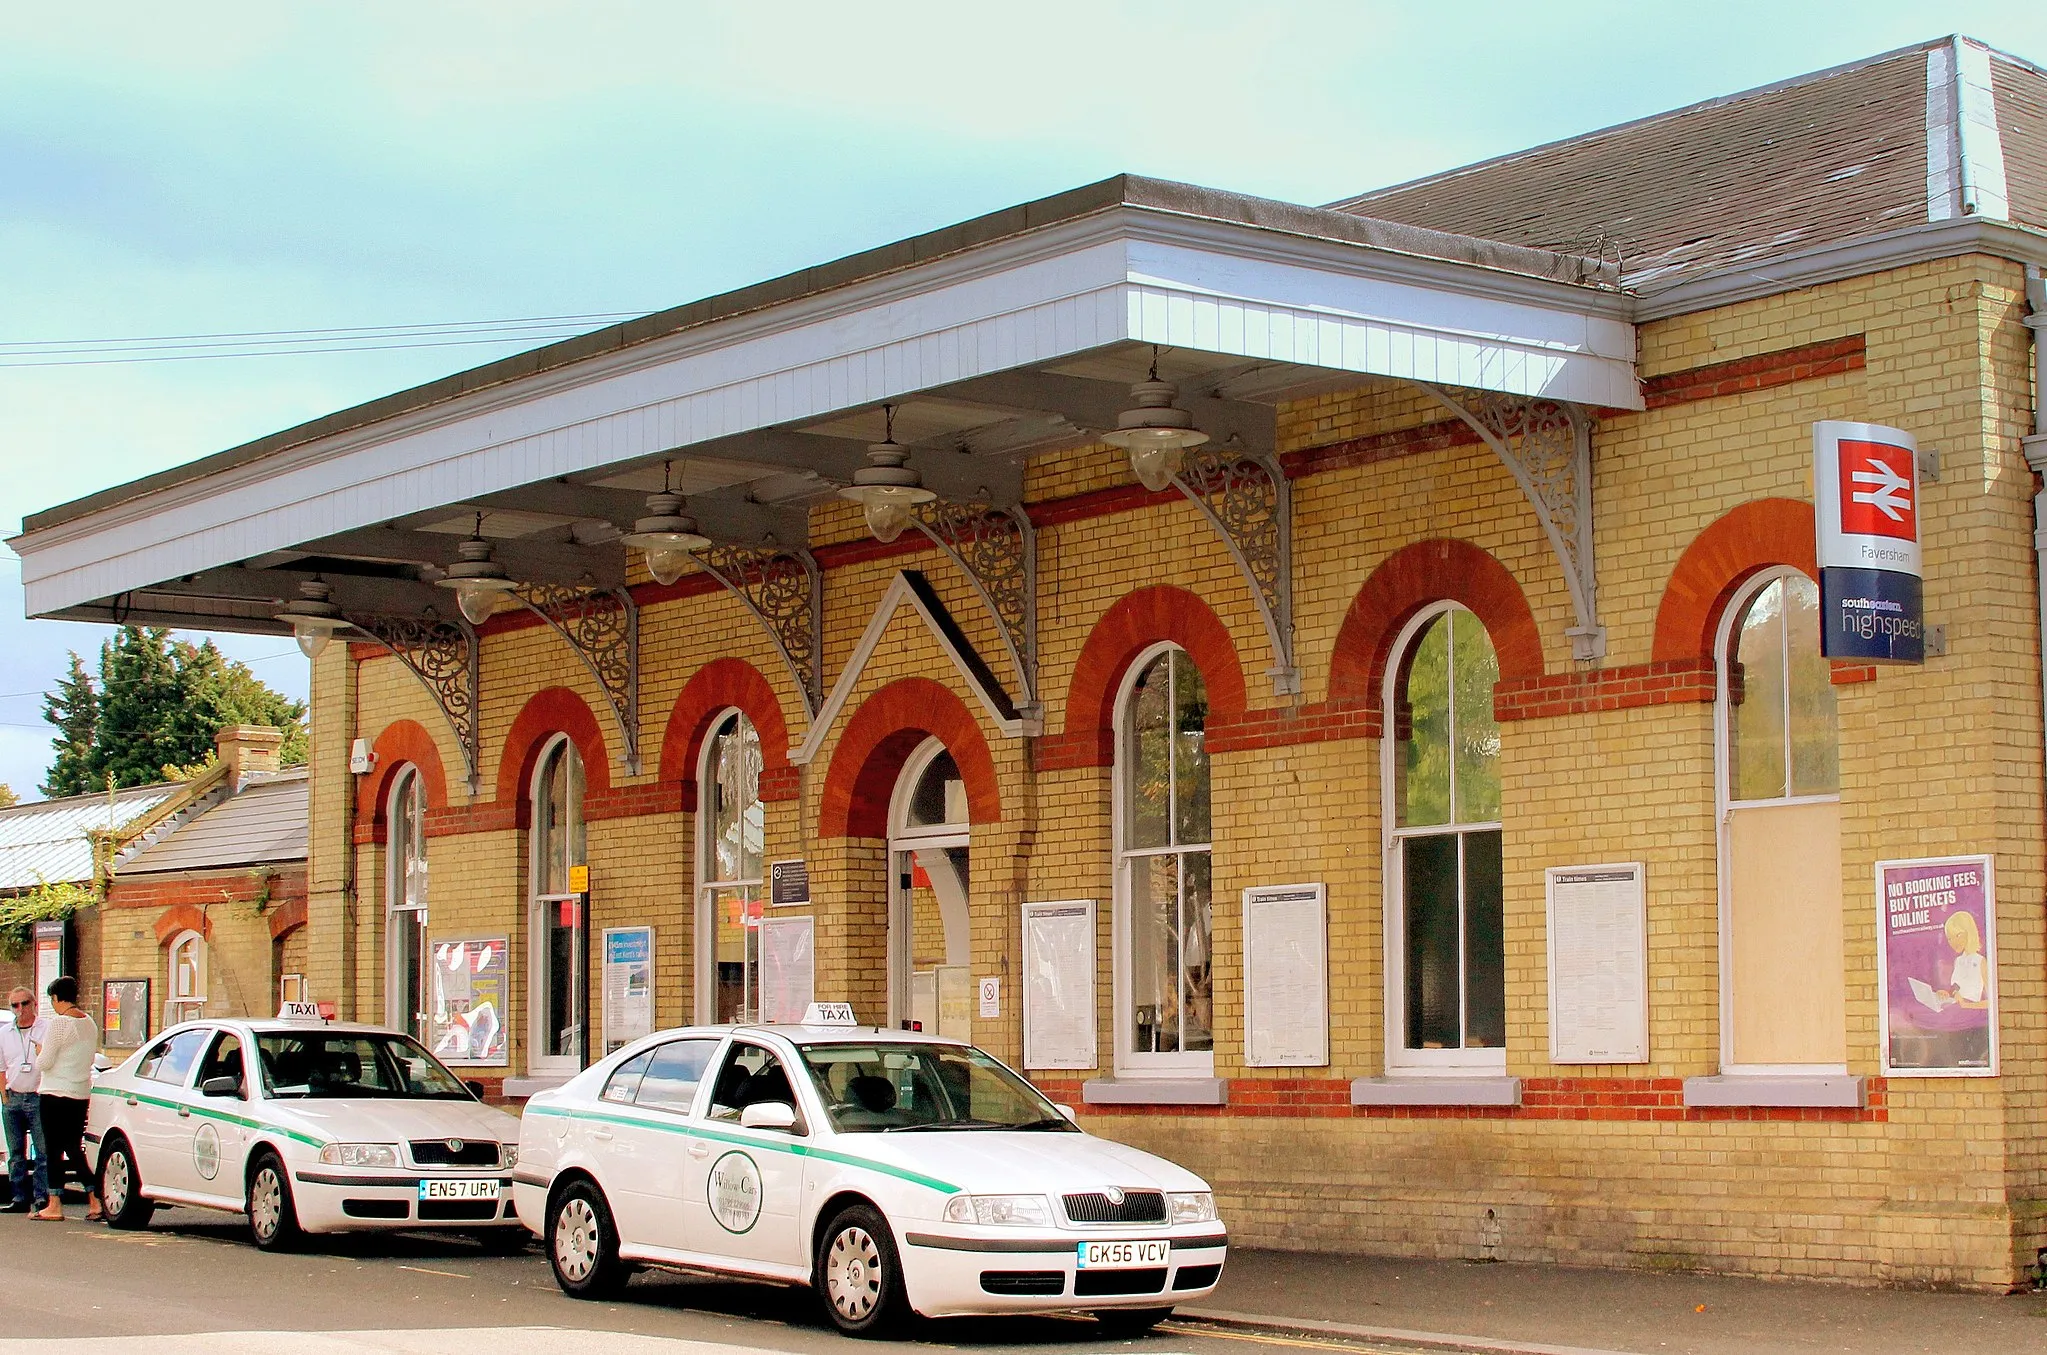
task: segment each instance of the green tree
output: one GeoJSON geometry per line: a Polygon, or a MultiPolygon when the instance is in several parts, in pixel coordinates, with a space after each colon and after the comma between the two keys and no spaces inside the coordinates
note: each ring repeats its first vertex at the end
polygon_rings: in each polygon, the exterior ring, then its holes
{"type": "Polygon", "coordinates": [[[124,627],[101,647],[97,688],[74,654],[72,675],[45,699],[45,716],[58,727],[57,756],[45,793],[57,795],[148,784],[163,780],[166,767],[189,768],[213,757],[215,735],[223,725],[246,723],[280,727],[287,733],[280,755],[285,766],[306,761],[305,707],[272,690],[240,662],[227,660],[210,639],[197,644],[173,640],[166,629],[124,627]]]}
{"type": "Polygon", "coordinates": [[[44,718],[56,728],[56,756],[41,789],[45,796],[66,796],[90,792],[104,785],[94,762],[98,746],[100,698],[92,676],[75,650],[70,655],[70,676],[59,681],[56,689],[44,696],[44,718]]]}

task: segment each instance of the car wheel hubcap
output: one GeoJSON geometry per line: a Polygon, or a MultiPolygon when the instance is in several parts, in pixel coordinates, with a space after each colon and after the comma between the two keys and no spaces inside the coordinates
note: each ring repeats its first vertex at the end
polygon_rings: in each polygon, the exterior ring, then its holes
{"type": "Polygon", "coordinates": [[[258,1172],[252,1192],[250,1210],[252,1223],[258,1236],[268,1238],[275,1236],[281,1214],[281,1186],[274,1171],[267,1167],[258,1172]]]}
{"type": "Polygon", "coordinates": [[[594,1271],[597,1262],[599,1245],[598,1224],[594,1211],[586,1200],[578,1197],[566,1201],[558,1214],[554,1247],[555,1260],[563,1275],[572,1282],[581,1283],[594,1271]]]}
{"type": "Polygon", "coordinates": [[[873,1311],[880,1299],[881,1258],[875,1240],[861,1227],[848,1227],[835,1236],[828,1254],[826,1268],[829,1297],[835,1311],[848,1321],[860,1321],[873,1311]]]}
{"type": "Polygon", "coordinates": [[[117,1152],[108,1159],[103,1202],[106,1212],[117,1215],[125,1211],[128,1193],[128,1174],[126,1156],[117,1152]]]}

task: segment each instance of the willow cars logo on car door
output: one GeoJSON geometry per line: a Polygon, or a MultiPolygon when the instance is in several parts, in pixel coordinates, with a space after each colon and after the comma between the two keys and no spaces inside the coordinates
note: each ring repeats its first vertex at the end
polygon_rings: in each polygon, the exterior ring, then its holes
{"type": "Polygon", "coordinates": [[[731,1151],[723,1155],[713,1166],[709,1174],[707,1190],[709,1208],[715,1220],[728,1231],[736,1234],[748,1232],[758,1220],[762,1205],[762,1180],[757,1166],[749,1156],[739,1151],[731,1151]]]}
{"type": "Polygon", "coordinates": [[[202,1123],[195,1134],[193,1149],[195,1167],[200,1177],[209,1181],[215,1179],[219,1171],[221,1156],[219,1137],[216,1127],[210,1123],[202,1123]]]}

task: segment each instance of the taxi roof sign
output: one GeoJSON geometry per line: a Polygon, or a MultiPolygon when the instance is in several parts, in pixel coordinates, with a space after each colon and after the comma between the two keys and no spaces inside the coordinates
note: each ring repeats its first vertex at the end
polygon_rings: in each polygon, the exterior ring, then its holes
{"type": "Polygon", "coordinates": [[[840,1002],[822,1003],[813,1001],[806,1009],[802,1024],[812,1026],[841,1027],[853,1027],[858,1024],[851,1004],[840,1002]]]}
{"type": "Polygon", "coordinates": [[[282,1001],[276,1019],[285,1021],[324,1022],[329,1016],[320,1003],[308,1001],[282,1001]]]}

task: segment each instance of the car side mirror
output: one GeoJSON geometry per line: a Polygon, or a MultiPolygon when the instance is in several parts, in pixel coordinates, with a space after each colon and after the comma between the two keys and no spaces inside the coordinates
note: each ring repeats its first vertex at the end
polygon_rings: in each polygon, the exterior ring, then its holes
{"type": "Polygon", "coordinates": [[[1078,1114],[1073,1106],[1058,1103],[1055,1108],[1070,1123],[1078,1124],[1078,1114]]]}
{"type": "Polygon", "coordinates": [[[741,1111],[740,1123],[743,1128],[781,1131],[786,1132],[793,1130],[796,1122],[795,1110],[791,1104],[779,1102],[759,1102],[747,1106],[741,1111]]]}
{"type": "Polygon", "coordinates": [[[462,1084],[477,1100],[482,1101],[486,1096],[486,1089],[482,1083],[473,1079],[465,1079],[462,1084]]]}
{"type": "Polygon", "coordinates": [[[240,1079],[230,1076],[217,1076],[204,1079],[200,1087],[201,1094],[210,1097],[239,1097],[241,1093],[240,1079]]]}

